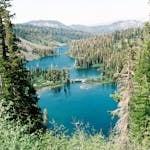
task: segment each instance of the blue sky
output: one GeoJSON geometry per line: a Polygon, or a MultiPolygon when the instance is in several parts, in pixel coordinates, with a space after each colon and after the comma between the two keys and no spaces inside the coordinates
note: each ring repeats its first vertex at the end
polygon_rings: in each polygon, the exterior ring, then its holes
{"type": "Polygon", "coordinates": [[[26,22],[30,20],[40,20],[38,19],[47,20],[57,20],[68,25],[73,24],[93,25],[109,23],[114,21],[123,20],[133,19],[140,20],[147,20],[149,19],[150,7],[148,4],[148,0],[13,0],[12,5],[12,11],[17,14],[16,15],[13,21],[13,22],[18,23],[26,22]]]}

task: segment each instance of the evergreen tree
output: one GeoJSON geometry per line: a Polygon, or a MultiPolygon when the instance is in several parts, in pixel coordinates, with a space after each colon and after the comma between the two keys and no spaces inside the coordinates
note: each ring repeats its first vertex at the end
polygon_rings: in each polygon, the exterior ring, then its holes
{"type": "Polygon", "coordinates": [[[145,26],[146,32],[145,40],[145,44],[143,48],[140,52],[137,65],[136,68],[134,80],[135,83],[134,88],[134,92],[133,96],[131,100],[130,117],[130,130],[132,137],[141,142],[143,141],[148,142],[150,139],[150,39],[149,41],[150,33],[150,24],[146,24],[145,26]]]}
{"type": "MultiPolygon", "coordinates": [[[[125,144],[126,146],[129,141],[129,128],[128,130],[129,124],[129,111],[130,101],[132,96],[133,88],[133,83],[132,79],[134,74],[135,63],[136,59],[135,58],[137,52],[131,45],[130,48],[126,50],[126,56],[124,60],[123,59],[124,65],[124,66],[120,74],[119,73],[118,82],[118,89],[121,99],[120,97],[119,108],[117,109],[117,113],[120,119],[118,121],[116,125],[117,133],[118,131],[120,135],[118,139],[118,143],[125,144]]],[[[130,43],[126,43],[127,45],[130,43]]]]}
{"type": "Polygon", "coordinates": [[[13,26],[10,19],[12,17],[6,7],[11,6],[6,3],[10,1],[6,0],[6,1],[2,1],[1,8],[4,8],[4,10],[1,14],[0,22],[1,30],[5,30],[5,35],[3,31],[0,35],[1,44],[0,47],[3,52],[3,53],[0,59],[3,65],[0,66],[1,74],[0,73],[1,80],[5,84],[2,84],[3,92],[3,96],[2,94],[1,99],[3,99],[3,104],[11,117],[11,119],[14,119],[19,118],[23,124],[31,123],[31,127],[29,128],[30,132],[34,131],[37,129],[42,127],[42,122],[40,109],[38,106],[38,100],[35,89],[34,88],[31,81],[30,72],[24,67],[24,63],[21,57],[20,56],[20,51],[18,50],[17,43],[16,45],[17,40],[13,31],[13,26]]]}

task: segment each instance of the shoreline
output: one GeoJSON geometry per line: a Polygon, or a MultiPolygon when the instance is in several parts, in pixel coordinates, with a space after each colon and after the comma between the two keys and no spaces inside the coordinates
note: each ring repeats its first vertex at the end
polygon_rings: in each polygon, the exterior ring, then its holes
{"type": "Polygon", "coordinates": [[[35,86],[35,88],[37,92],[38,93],[45,90],[49,89],[53,89],[64,86],[66,84],[57,84],[59,85],[55,85],[51,86],[53,85],[46,86],[40,87],[42,88],[36,88],[35,86]]]}
{"type": "MultiPolygon", "coordinates": [[[[38,60],[38,59],[41,59],[46,57],[57,56],[59,55],[59,53],[56,53],[56,54],[50,54],[50,55],[41,56],[37,54],[34,55],[32,54],[32,56],[29,56],[29,55],[25,56],[26,59],[26,61],[33,61],[33,60],[38,60]]],[[[53,47],[52,50],[55,50],[57,48],[61,46],[66,46],[67,44],[66,43],[59,43],[59,45],[53,47]]],[[[22,53],[25,53],[22,51],[22,53]]],[[[29,54],[29,51],[28,54],[29,54]]],[[[23,55],[25,55],[23,54],[23,55]]]]}
{"type": "MultiPolygon", "coordinates": [[[[37,93],[42,92],[45,90],[50,89],[50,90],[53,89],[61,87],[65,85],[67,83],[63,83],[61,84],[53,85],[45,86],[38,88],[35,87],[37,91],[37,93]]],[[[116,83],[113,81],[89,81],[87,80],[89,79],[85,80],[84,84],[97,85],[110,84],[116,83]]],[[[73,84],[77,82],[75,82],[70,82],[70,84],[73,84]]],[[[83,84],[82,81],[81,83],[83,84]]]]}

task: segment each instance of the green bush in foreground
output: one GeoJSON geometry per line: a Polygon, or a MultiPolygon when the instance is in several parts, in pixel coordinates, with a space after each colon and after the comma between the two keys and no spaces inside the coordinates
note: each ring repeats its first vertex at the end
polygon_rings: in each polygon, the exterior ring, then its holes
{"type": "Polygon", "coordinates": [[[112,138],[106,140],[102,134],[100,133],[93,135],[85,133],[84,130],[78,128],[77,126],[76,131],[72,136],[69,136],[65,135],[65,132],[61,132],[62,133],[56,135],[57,131],[61,131],[61,127],[59,127],[55,126],[55,128],[52,132],[52,130],[48,130],[44,132],[39,130],[38,132],[30,134],[27,134],[26,131],[31,124],[29,124],[22,126],[19,121],[13,122],[15,121],[8,121],[7,122],[8,118],[6,115],[5,119],[0,118],[1,123],[0,126],[0,149],[3,150],[146,150],[149,148],[145,146],[141,146],[136,143],[132,142],[124,146],[123,145],[119,145],[119,143],[114,142],[115,136],[111,137],[112,138]]]}

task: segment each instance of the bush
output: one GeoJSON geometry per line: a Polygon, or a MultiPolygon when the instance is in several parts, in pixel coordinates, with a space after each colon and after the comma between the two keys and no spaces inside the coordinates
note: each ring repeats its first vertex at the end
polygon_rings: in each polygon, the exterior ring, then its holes
{"type": "Polygon", "coordinates": [[[90,134],[87,134],[84,129],[80,129],[77,125],[76,128],[76,132],[71,136],[67,136],[64,131],[60,132],[62,128],[55,125],[55,127],[53,130],[41,131],[37,131],[36,133],[28,134],[26,132],[27,128],[31,125],[29,124],[22,126],[19,120],[14,122],[15,121],[8,121],[7,117],[5,117],[5,119],[0,118],[1,123],[0,126],[0,149],[5,150],[123,150],[127,148],[129,150],[135,149],[138,150],[146,150],[146,145],[145,147],[140,146],[136,143],[135,145],[135,142],[127,143],[129,144],[125,146],[125,148],[117,143],[115,143],[112,139],[115,139],[113,135],[110,139],[103,138],[105,137],[100,133],[94,134],[95,135],[90,134]]]}

